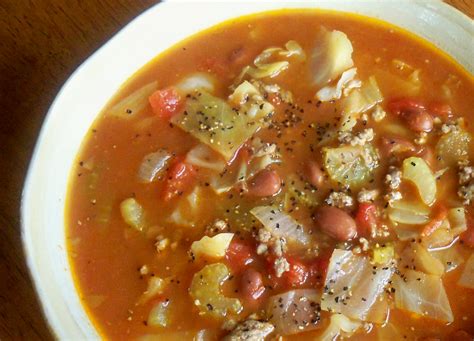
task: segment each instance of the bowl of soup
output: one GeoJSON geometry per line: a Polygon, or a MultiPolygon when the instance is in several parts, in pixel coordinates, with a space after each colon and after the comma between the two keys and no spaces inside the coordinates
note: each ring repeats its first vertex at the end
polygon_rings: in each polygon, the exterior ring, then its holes
{"type": "Polygon", "coordinates": [[[22,199],[22,234],[29,267],[46,316],[58,339],[205,340],[331,340],[339,338],[387,340],[410,339],[470,339],[474,333],[474,231],[473,218],[474,178],[471,119],[474,100],[472,21],[441,2],[419,3],[316,1],[259,3],[161,3],[135,19],[79,67],[63,87],[49,110],[34,152],[22,199]]]}

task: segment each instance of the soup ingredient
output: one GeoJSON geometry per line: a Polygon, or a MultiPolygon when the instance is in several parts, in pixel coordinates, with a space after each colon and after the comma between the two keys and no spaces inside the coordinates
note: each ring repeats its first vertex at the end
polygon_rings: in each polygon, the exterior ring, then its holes
{"type": "Polygon", "coordinates": [[[170,324],[169,317],[169,313],[170,315],[169,308],[170,302],[169,300],[166,300],[156,303],[150,311],[147,321],[147,325],[155,327],[166,327],[170,324]]]}
{"type": "Polygon", "coordinates": [[[433,128],[433,119],[431,115],[430,115],[422,102],[413,99],[407,98],[402,98],[400,99],[394,99],[388,103],[388,108],[390,112],[401,117],[405,122],[410,129],[416,132],[430,132],[433,128]]]}
{"type": "Polygon", "coordinates": [[[145,227],[145,216],[143,207],[141,206],[135,198],[128,198],[123,201],[120,205],[120,209],[123,220],[131,227],[139,231],[143,231],[145,227]]]}
{"type": "Polygon", "coordinates": [[[338,241],[347,241],[352,239],[356,237],[357,233],[357,229],[356,224],[353,218],[343,210],[339,208],[330,206],[324,206],[318,208],[315,213],[315,220],[322,231],[338,241]]]}
{"type": "Polygon", "coordinates": [[[456,244],[451,247],[439,250],[431,251],[430,250],[430,254],[437,258],[443,265],[445,269],[445,272],[449,272],[455,269],[464,262],[464,258],[459,250],[459,246],[456,244]]]}
{"type": "Polygon", "coordinates": [[[223,263],[217,263],[213,264],[207,265],[193,276],[190,288],[190,294],[199,310],[207,315],[219,318],[225,317],[229,314],[238,314],[242,309],[242,305],[239,299],[235,298],[229,298],[224,296],[221,290],[221,285],[230,275],[228,268],[223,263]]]}
{"type": "Polygon", "coordinates": [[[378,244],[373,248],[372,253],[372,261],[377,265],[385,265],[387,264],[394,259],[395,255],[395,252],[394,247],[392,243],[385,243],[382,245],[378,245],[378,244]]]}
{"type": "Polygon", "coordinates": [[[182,100],[180,95],[175,87],[170,87],[156,91],[149,97],[149,101],[153,112],[161,118],[168,119],[178,112],[182,105],[182,100]]]}
{"type": "Polygon", "coordinates": [[[458,285],[472,289],[474,289],[474,254],[471,254],[465,265],[462,273],[461,276],[458,281],[458,285]]]}
{"type": "Polygon", "coordinates": [[[143,304],[147,302],[151,299],[158,295],[163,293],[166,287],[167,283],[164,279],[161,278],[156,276],[151,276],[148,281],[148,285],[146,290],[142,295],[138,301],[138,304],[143,304]]]}
{"type": "Polygon", "coordinates": [[[223,171],[226,165],[225,161],[221,157],[220,155],[206,145],[201,143],[195,147],[188,152],[186,156],[185,162],[194,166],[202,168],[208,169],[219,172],[223,171]]]}
{"type": "Polygon", "coordinates": [[[374,266],[368,257],[355,255],[350,251],[335,249],[332,254],[326,276],[321,302],[321,308],[326,311],[338,313],[341,313],[348,317],[365,321],[367,318],[371,309],[376,302],[388,283],[395,268],[389,265],[379,266],[374,266]]]}
{"type": "Polygon", "coordinates": [[[406,247],[400,256],[401,260],[400,267],[403,269],[409,269],[421,271],[425,273],[438,276],[442,276],[445,270],[444,265],[435,257],[423,246],[418,243],[412,243],[406,247]]]}
{"type": "Polygon", "coordinates": [[[265,339],[265,337],[272,333],[274,329],[273,325],[267,322],[261,322],[253,319],[249,319],[237,325],[235,329],[227,336],[223,338],[223,341],[233,341],[254,340],[256,341],[265,339]]]}
{"type": "Polygon", "coordinates": [[[410,202],[402,200],[397,200],[399,201],[392,202],[388,210],[389,217],[392,222],[397,223],[412,225],[420,225],[428,223],[430,219],[429,217],[430,209],[423,204],[416,202],[410,202]]]}
{"type": "Polygon", "coordinates": [[[403,160],[403,169],[402,173],[403,179],[410,181],[415,185],[422,200],[425,204],[430,205],[435,201],[437,188],[436,184],[436,180],[433,173],[428,165],[423,159],[416,157],[411,157],[403,160]]]}
{"type": "Polygon", "coordinates": [[[164,170],[172,156],[169,152],[164,149],[161,149],[156,152],[148,154],[144,157],[140,165],[138,172],[138,176],[139,180],[145,183],[153,182],[157,177],[162,174],[164,170]]]}
{"type": "Polygon", "coordinates": [[[256,174],[254,177],[249,180],[248,189],[248,195],[259,197],[273,196],[279,192],[281,187],[281,180],[277,172],[273,170],[264,169],[256,174]]]}
{"type": "Polygon", "coordinates": [[[378,216],[377,206],[372,203],[363,202],[359,204],[355,219],[357,227],[357,231],[359,236],[366,237],[371,236],[373,232],[377,227],[379,221],[378,216]]]}
{"type": "MultiPolygon", "coordinates": [[[[352,68],[343,72],[340,78],[335,86],[327,86],[319,90],[316,94],[316,98],[321,101],[325,102],[333,100],[340,99],[342,95],[343,88],[347,86],[349,83],[353,83],[357,70],[356,68],[352,68]]],[[[359,88],[360,86],[360,81],[356,81],[359,88]]]]}
{"type": "Polygon", "coordinates": [[[457,207],[455,208],[449,209],[448,214],[448,221],[449,219],[451,233],[455,236],[459,235],[467,230],[467,221],[464,207],[457,207]]]}
{"type": "Polygon", "coordinates": [[[155,81],[145,85],[126,97],[110,108],[107,112],[108,115],[114,116],[118,118],[123,118],[132,117],[140,113],[149,105],[148,98],[157,88],[158,82],[155,81]]]}
{"type": "Polygon", "coordinates": [[[332,180],[338,183],[352,187],[357,187],[368,181],[374,170],[378,165],[378,156],[375,150],[369,143],[364,146],[345,146],[333,148],[323,147],[323,155],[324,165],[327,172],[332,180]]]}
{"type": "Polygon", "coordinates": [[[191,246],[191,251],[196,258],[203,256],[211,258],[220,258],[224,257],[229,246],[234,236],[234,233],[220,233],[212,237],[204,236],[198,241],[193,242],[191,246]]]}
{"type": "Polygon", "coordinates": [[[443,135],[439,140],[436,146],[436,152],[439,159],[442,165],[447,166],[455,166],[458,162],[467,158],[467,157],[471,142],[471,135],[467,132],[463,130],[455,130],[443,135]]]}
{"type": "Polygon", "coordinates": [[[177,158],[170,167],[168,171],[166,180],[164,184],[163,191],[163,197],[166,202],[180,196],[190,188],[196,176],[196,172],[194,168],[189,164],[177,158]]]}
{"type": "Polygon", "coordinates": [[[440,277],[413,270],[406,270],[400,275],[395,275],[392,284],[395,289],[395,306],[400,309],[406,310],[421,316],[425,316],[437,320],[449,323],[453,321],[453,314],[442,281],[440,277]]]}
{"type": "Polygon", "coordinates": [[[339,336],[349,336],[354,333],[357,329],[361,327],[361,323],[357,321],[353,321],[343,314],[338,313],[336,314],[332,314],[330,318],[330,323],[321,336],[319,336],[318,340],[323,341],[331,341],[335,340],[339,336]]]}
{"type": "Polygon", "coordinates": [[[186,77],[179,82],[176,86],[179,92],[186,93],[191,93],[196,90],[203,90],[213,94],[215,86],[216,81],[212,75],[208,73],[199,72],[186,77]]]}
{"type": "Polygon", "coordinates": [[[352,58],[353,46],[345,33],[335,30],[329,31],[323,27],[317,38],[311,58],[311,62],[313,73],[313,83],[319,86],[321,86],[335,79],[339,76],[346,70],[350,68],[354,65],[352,58]]]}
{"type": "Polygon", "coordinates": [[[324,173],[323,169],[319,163],[313,160],[311,160],[307,162],[306,167],[306,175],[307,179],[311,185],[315,186],[316,188],[321,186],[323,184],[324,178],[324,173]]]}
{"type": "Polygon", "coordinates": [[[313,289],[295,289],[270,297],[267,306],[267,314],[274,325],[276,332],[282,335],[287,335],[296,334],[305,331],[316,329],[320,327],[320,292],[313,289]]]}
{"type": "Polygon", "coordinates": [[[263,278],[261,273],[256,270],[252,268],[247,268],[242,275],[241,280],[241,292],[247,300],[256,300],[260,298],[265,291],[265,288],[263,284],[263,278]]]}

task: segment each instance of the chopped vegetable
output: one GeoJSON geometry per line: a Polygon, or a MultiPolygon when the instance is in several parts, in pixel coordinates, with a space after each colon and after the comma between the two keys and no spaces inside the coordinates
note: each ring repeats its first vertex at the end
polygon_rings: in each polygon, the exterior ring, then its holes
{"type": "Polygon", "coordinates": [[[135,91],[110,108],[107,112],[107,114],[113,116],[123,118],[132,117],[138,114],[146,108],[149,104],[148,98],[156,89],[159,84],[155,81],[146,85],[135,91]]]}
{"type": "Polygon", "coordinates": [[[423,204],[416,202],[409,202],[401,200],[393,202],[388,210],[388,214],[391,221],[397,223],[413,225],[419,225],[426,224],[429,220],[430,209],[423,204]]]}
{"type": "Polygon", "coordinates": [[[397,89],[397,94],[401,96],[409,96],[413,97],[418,95],[421,89],[421,82],[419,78],[419,70],[415,70],[408,75],[404,75],[396,74],[387,70],[377,69],[375,73],[376,78],[381,81],[384,81],[384,83],[389,84],[392,88],[397,89]]]}
{"type": "Polygon", "coordinates": [[[405,269],[411,269],[421,271],[425,273],[434,275],[439,276],[443,275],[445,269],[443,263],[435,257],[423,246],[418,243],[410,243],[404,250],[400,256],[401,261],[400,268],[405,269]]]}
{"type": "Polygon", "coordinates": [[[161,278],[156,276],[151,276],[148,281],[148,285],[146,291],[143,293],[138,301],[138,304],[143,304],[147,302],[151,299],[158,295],[163,293],[167,283],[166,282],[165,280],[161,278]]]}
{"type": "Polygon", "coordinates": [[[143,231],[145,227],[145,216],[143,207],[141,206],[135,198],[129,198],[125,200],[120,204],[120,209],[123,220],[131,227],[139,231],[143,231]]]}
{"type": "Polygon", "coordinates": [[[335,79],[341,75],[346,70],[350,68],[354,65],[352,58],[353,47],[349,39],[343,32],[335,30],[329,31],[323,28],[317,38],[311,58],[311,65],[313,72],[313,83],[319,86],[322,86],[335,79]]]}
{"type": "Polygon", "coordinates": [[[218,318],[224,317],[230,314],[238,314],[242,309],[242,304],[238,299],[225,297],[222,293],[220,288],[222,284],[229,276],[229,271],[225,265],[221,263],[207,265],[193,276],[190,288],[190,294],[193,299],[194,303],[202,313],[218,318]]]}
{"type": "Polygon", "coordinates": [[[372,261],[377,265],[383,265],[387,264],[394,259],[395,253],[394,247],[392,243],[386,243],[382,245],[378,245],[373,248],[372,255],[372,261]]]}
{"type": "Polygon", "coordinates": [[[236,89],[236,93],[241,91],[240,87],[245,87],[248,94],[248,102],[237,107],[238,110],[234,110],[231,106],[221,99],[213,96],[204,91],[195,92],[187,99],[184,111],[176,115],[172,118],[172,122],[198,139],[219,153],[223,155],[226,160],[230,160],[243,143],[253,135],[264,123],[262,119],[273,113],[273,106],[262,98],[257,89],[248,82],[245,82],[236,89]]]}
{"type": "Polygon", "coordinates": [[[198,241],[193,242],[191,246],[191,250],[194,256],[197,257],[203,256],[211,258],[220,258],[224,257],[234,235],[233,233],[220,233],[212,237],[204,236],[198,241]]]}
{"type": "Polygon", "coordinates": [[[321,301],[321,308],[327,311],[341,313],[349,317],[365,321],[367,318],[372,307],[377,301],[391,277],[394,270],[392,266],[387,265],[381,266],[376,266],[372,265],[369,258],[364,256],[356,256],[350,251],[335,249],[331,257],[325,282],[324,290],[321,301]]]}
{"type": "Polygon", "coordinates": [[[462,273],[461,276],[458,281],[458,285],[462,286],[467,288],[474,289],[474,254],[471,254],[471,255],[465,265],[462,273]]]}
{"type": "Polygon", "coordinates": [[[225,257],[234,272],[239,272],[245,268],[246,266],[254,261],[255,252],[254,251],[255,247],[253,247],[248,244],[243,242],[236,238],[234,238],[231,242],[227,249],[225,257]]]}
{"type": "Polygon", "coordinates": [[[182,101],[180,95],[174,87],[167,88],[155,91],[149,98],[150,104],[154,113],[160,117],[166,119],[168,119],[179,112],[182,106],[182,101]]]}
{"type": "Polygon", "coordinates": [[[290,175],[286,182],[285,181],[287,190],[285,194],[285,210],[290,211],[297,205],[295,204],[301,204],[310,208],[313,208],[319,205],[322,201],[321,192],[318,192],[316,188],[312,185],[305,181],[301,178],[294,175],[290,175]]]}
{"type": "Polygon", "coordinates": [[[443,166],[456,166],[458,161],[462,160],[467,158],[470,146],[471,140],[471,136],[468,132],[461,130],[454,130],[442,136],[439,140],[436,146],[436,151],[438,158],[443,166]]]}
{"type": "Polygon", "coordinates": [[[164,300],[166,301],[161,301],[154,305],[153,307],[149,313],[147,321],[147,325],[154,327],[166,327],[170,324],[169,317],[169,309],[170,301],[168,300],[164,300]]]}
{"type": "Polygon", "coordinates": [[[286,280],[288,286],[293,287],[297,287],[303,285],[306,281],[308,277],[309,273],[307,266],[295,258],[293,257],[287,257],[287,261],[289,264],[289,270],[283,273],[282,277],[286,280]]]}
{"type": "Polygon", "coordinates": [[[290,335],[319,328],[320,314],[319,303],[321,294],[317,290],[311,289],[296,289],[270,297],[267,306],[267,314],[277,333],[283,335],[290,335]]]}
{"type": "Polygon", "coordinates": [[[327,86],[320,89],[316,94],[317,99],[323,102],[339,99],[341,98],[343,89],[349,82],[353,81],[355,76],[357,72],[357,68],[352,68],[343,72],[340,78],[335,86],[327,86]]]}
{"type": "Polygon", "coordinates": [[[378,165],[378,156],[375,150],[369,143],[364,146],[345,146],[334,148],[323,147],[323,154],[324,166],[331,179],[338,183],[352,187],[357,187],[368,181],[372,175],[374,170],[378,165]]]}
{"type": "Polygon", "coordinates": [[[422,200],[425,204],[430,205],[436,200],[436,179],[433,173],[430,168],[424,160],[420,158],[416,157],[411,157],[403,160],[403,179],[409,180],[415,185],[422,200]]]}
{"type": "Polygon", "coordinates": [[[395,290],[395,306],[400,309],[406,310],[415,314],[428,317],[437,320],[450,323],[454,320],[450,305],[441,278],[438,276],[426,274],[422,272],[413,270],[406,270],[401,275],[395,274],[392,285],[395,290]]]}
{"type": "Polygon", "coordinates": [[[377,226],[379,220],[378,217],[377,208],[375,204],[369,203],[361,203],[358,208],[355,220],[356,220],[358,235],[364,237],[371,236],[372,232],[377,226]]]}
{"type": "Polygon", "coordinates": [[[196,186],[193,191],[186,196],[179,200],[177,205],[174,210],[169,217],[168,222],[172,223],[179,226],[190,227],[194,227],[196,224],[196,213],[198,208],[201,201],[201,192],[200,187],[196,186]]]}
{"type": "Polygon", "coordinates": [[[279,208],[272,206],[261,206],[253,208],[250,212],[253,215],[276,237],[283,237],[290,243],[294,243],[302,245],[307,245],[311,239],[308,234],[301,225],[288,214],[283,212],[279,208]]]}
{"type": "Polygon", "coordinates": [[[208,169],[219,172],[223,171],[226,165],[226,164],[222,157],[213,150],[204,144],[200,143],[197,146],[190,150],[186,156],[185,162],[194,166],[208,169]]]}
{"type": "Polygon", "coordinates": [[[464,207],[455,207],[457,208],[453,208],[448,211],[448,218],[450,225],[450,229],[453,236],[456,236],[461,234],[467,230],[467,221],[464,207]]]}
{"type": "Polygon", "coordinates": [[[450,224],[446,218],[442,223],[434,232],[427,236],[422,236],[422,243],[427,249],[431,250],[448,246],[454,241],[454,237],[450,229],[450,224]]]}
{"type": "Polygon", "coordinates": [[[209,73],[199,72],[198,73],[192,74],[181,80],[175,87],[181,92],[187,94],[197,90],[203,90],[213,94],[216,81],[209,73]]]}
{"type": "Polygon", "coordinates": [[[464,258],[460,252],[458,244],[451,247],[433,251],[430,251],[431,255],[438,259],[443,265],[445,269],[445,272],[449,272],[455,269],[464,262],[464,258]]]}
{"type": "Polygon", "coordinates": [[[336,340],[340,336],[349,336],[362,326],[361,322],[351,320],[346,316],[342,314],[338,313],[336,314],[332,314],[330,318],[330,323],[323,333],[323,334],[318,337],[318,341],[332,341],[336,340]]]}
{"type": "Polygon", "coordinates": [[[160,175],[164,171],[171,157],[170,153],[163,149],[161,149],[156,152],[148,154],[144,157],[140,165],[138,172],[138,177],[140,181],[146,183],[153,182],[159,174],[160,175]]]}
{"type": "Polygon", "coordinates": [[[195,170],[192,165],[188,164],[185,162],[178,159],[170,166],[168,171],[166,180],[164,184],[163,191],[163,197],[165,201],[168,201],[182,195],[185,191],[189,189],[195,177],[195,170]]]}

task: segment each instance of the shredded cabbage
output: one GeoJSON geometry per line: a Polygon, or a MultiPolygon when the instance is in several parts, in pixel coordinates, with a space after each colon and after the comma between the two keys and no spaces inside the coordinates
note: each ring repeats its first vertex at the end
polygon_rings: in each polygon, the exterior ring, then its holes
{"type": "Polygon", "coordinates": [[[430,205],[436,200],[437,187],[436,186],[436,180],[430,168],[426,162],[422,158],[416,157],[411,157],[403,160],[403,179],[410,181],[415,185],[422,200],[425,204],[430,205]]]}
{"type": "Polygon", "coordinates": [[[461,254],[459,250],[459,246],[455,245],[446,248],[429,252],[442,263],[445,269],[445,272],[449,272],[455,269],[464,262],[464,258],[461,254]]]}
{"type": "Polygon", "coordinates": [[[471,255],[465,265],[462,273],[461,276],[458,281],[458,285],[472,289],[474,289],[474,254],[471,254],[471,255]]]}
{"type": "Polygon", "coordinates": [[[262,206],[253,208],[250,212],[255,217],[276,237],[283,237],[290,243],[296,243],[302,245],[307,245],[310,241],[310,236],[304,229],[302,225],[292,218],[289,214],[282,212],[279,208],[272,206],[262,206]]]}
{"type": "Polygon", "coordinates": [[[410,202],[399,200],[392,203],[388,210],[388,216],[392,222],[397,223],[412,225],[422,225],[427,223],[430,219],[429,215],[431,210],[426,206],[418,202],[410,202]]]}
{"type": "Polygon", "coordinates": [[[415,242],[416,243],[410,243],[404,250],[400,256],[401,261],[400,264],[400,268],[405,269],[411,269],[426,272],[424,273],[440,276],[444,274],[445,268],[443,264],[426,249],[420,244],[415,242]]]}
{"type": "Polygon", "coordinates": [[[185,159],[186,163],[199,167],[219,172],[223,171],[226,165],[226,164],[222,157],[213,150],[204,144],[200,143],[188,152],[185,159]]]}
{"type": "Polygon", "coordinates": [[[319,341],[332,341],[336,340],[339,335],[349,336],[354,333],[354,332],[363,325],[358,321],[354,321],[350,319],[346,316],[338,313],[339,314],[332,314],[330,318],[330,323],[323,333],[316,339],[319,341]]]}
{"type": "Polygon", "coordinates": [[[426,274],[422,272],[413,270],[407,270],[395,275],[392,280],[392,284],[395,290],[395,306],[400,309],[409,311],[416,314],[449,323],[454,321],[453,315],[446,292],[443,285],[442,279],[438,276],[426,274]]]}
{"type": "Polygon", "coordinates": [[[353,80],[357,72],[357,68],[351,68],[343,73],[335,86],[327,86],[320,89],[316,94],[317,99],[323,102],[339,99],[342,95],[343,88],[345,88],[347,84],[353,80]]]}
{"type": "Polygon", "coordinates": [[[153,182],[165,169],[172,155],[164,149],[161,149],[156,152],[148,154],[144,157],[139,167],[138,173],[138,177],[140,181],[146,183],[153,182]]]}
{"type": "Polygon", "coordinates": [[[132,117],[144,110],[149,104],[148,97],[158,88],[158,84],[156,81],[146,85],[135,91],[131,94],[126,97],[106,111],[107,115],[109,115],[121,118],[125,118],[132,117]]]}
{"type": "Polygon", "coordinates": [[[355,255],[350,251],[335,249],[331,257],[327,272],[323,294],[321,300],[321,308],[327,311],[341,313],[352,318],[366,321],[371,310],[393,274],[394,267],[389,264],[381,266],[377,266],[373,265],[368,257],[355,255]]]}

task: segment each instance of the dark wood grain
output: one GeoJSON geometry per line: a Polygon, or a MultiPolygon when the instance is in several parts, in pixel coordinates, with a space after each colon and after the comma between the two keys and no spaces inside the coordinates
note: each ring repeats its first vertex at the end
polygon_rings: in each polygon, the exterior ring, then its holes
{"type": "MultiPolygon", "coordinates": [[[[37,135],[47,109],[60,87],[74,69],[88,56],[131,19],[158,1],[150,0],[29,0],[1,0],[0,5],[0,98],[1,102],[0,125],[0,167],[1,171],[0,182],[0,340],[47,340],[53,338],[44,319],[30,280],[21,246],[19,213],[21,190],[26,170],[37,135]]],[[[457,7],[474,18],[474,0],[448,0],[447,2],[457,7]]]]}

